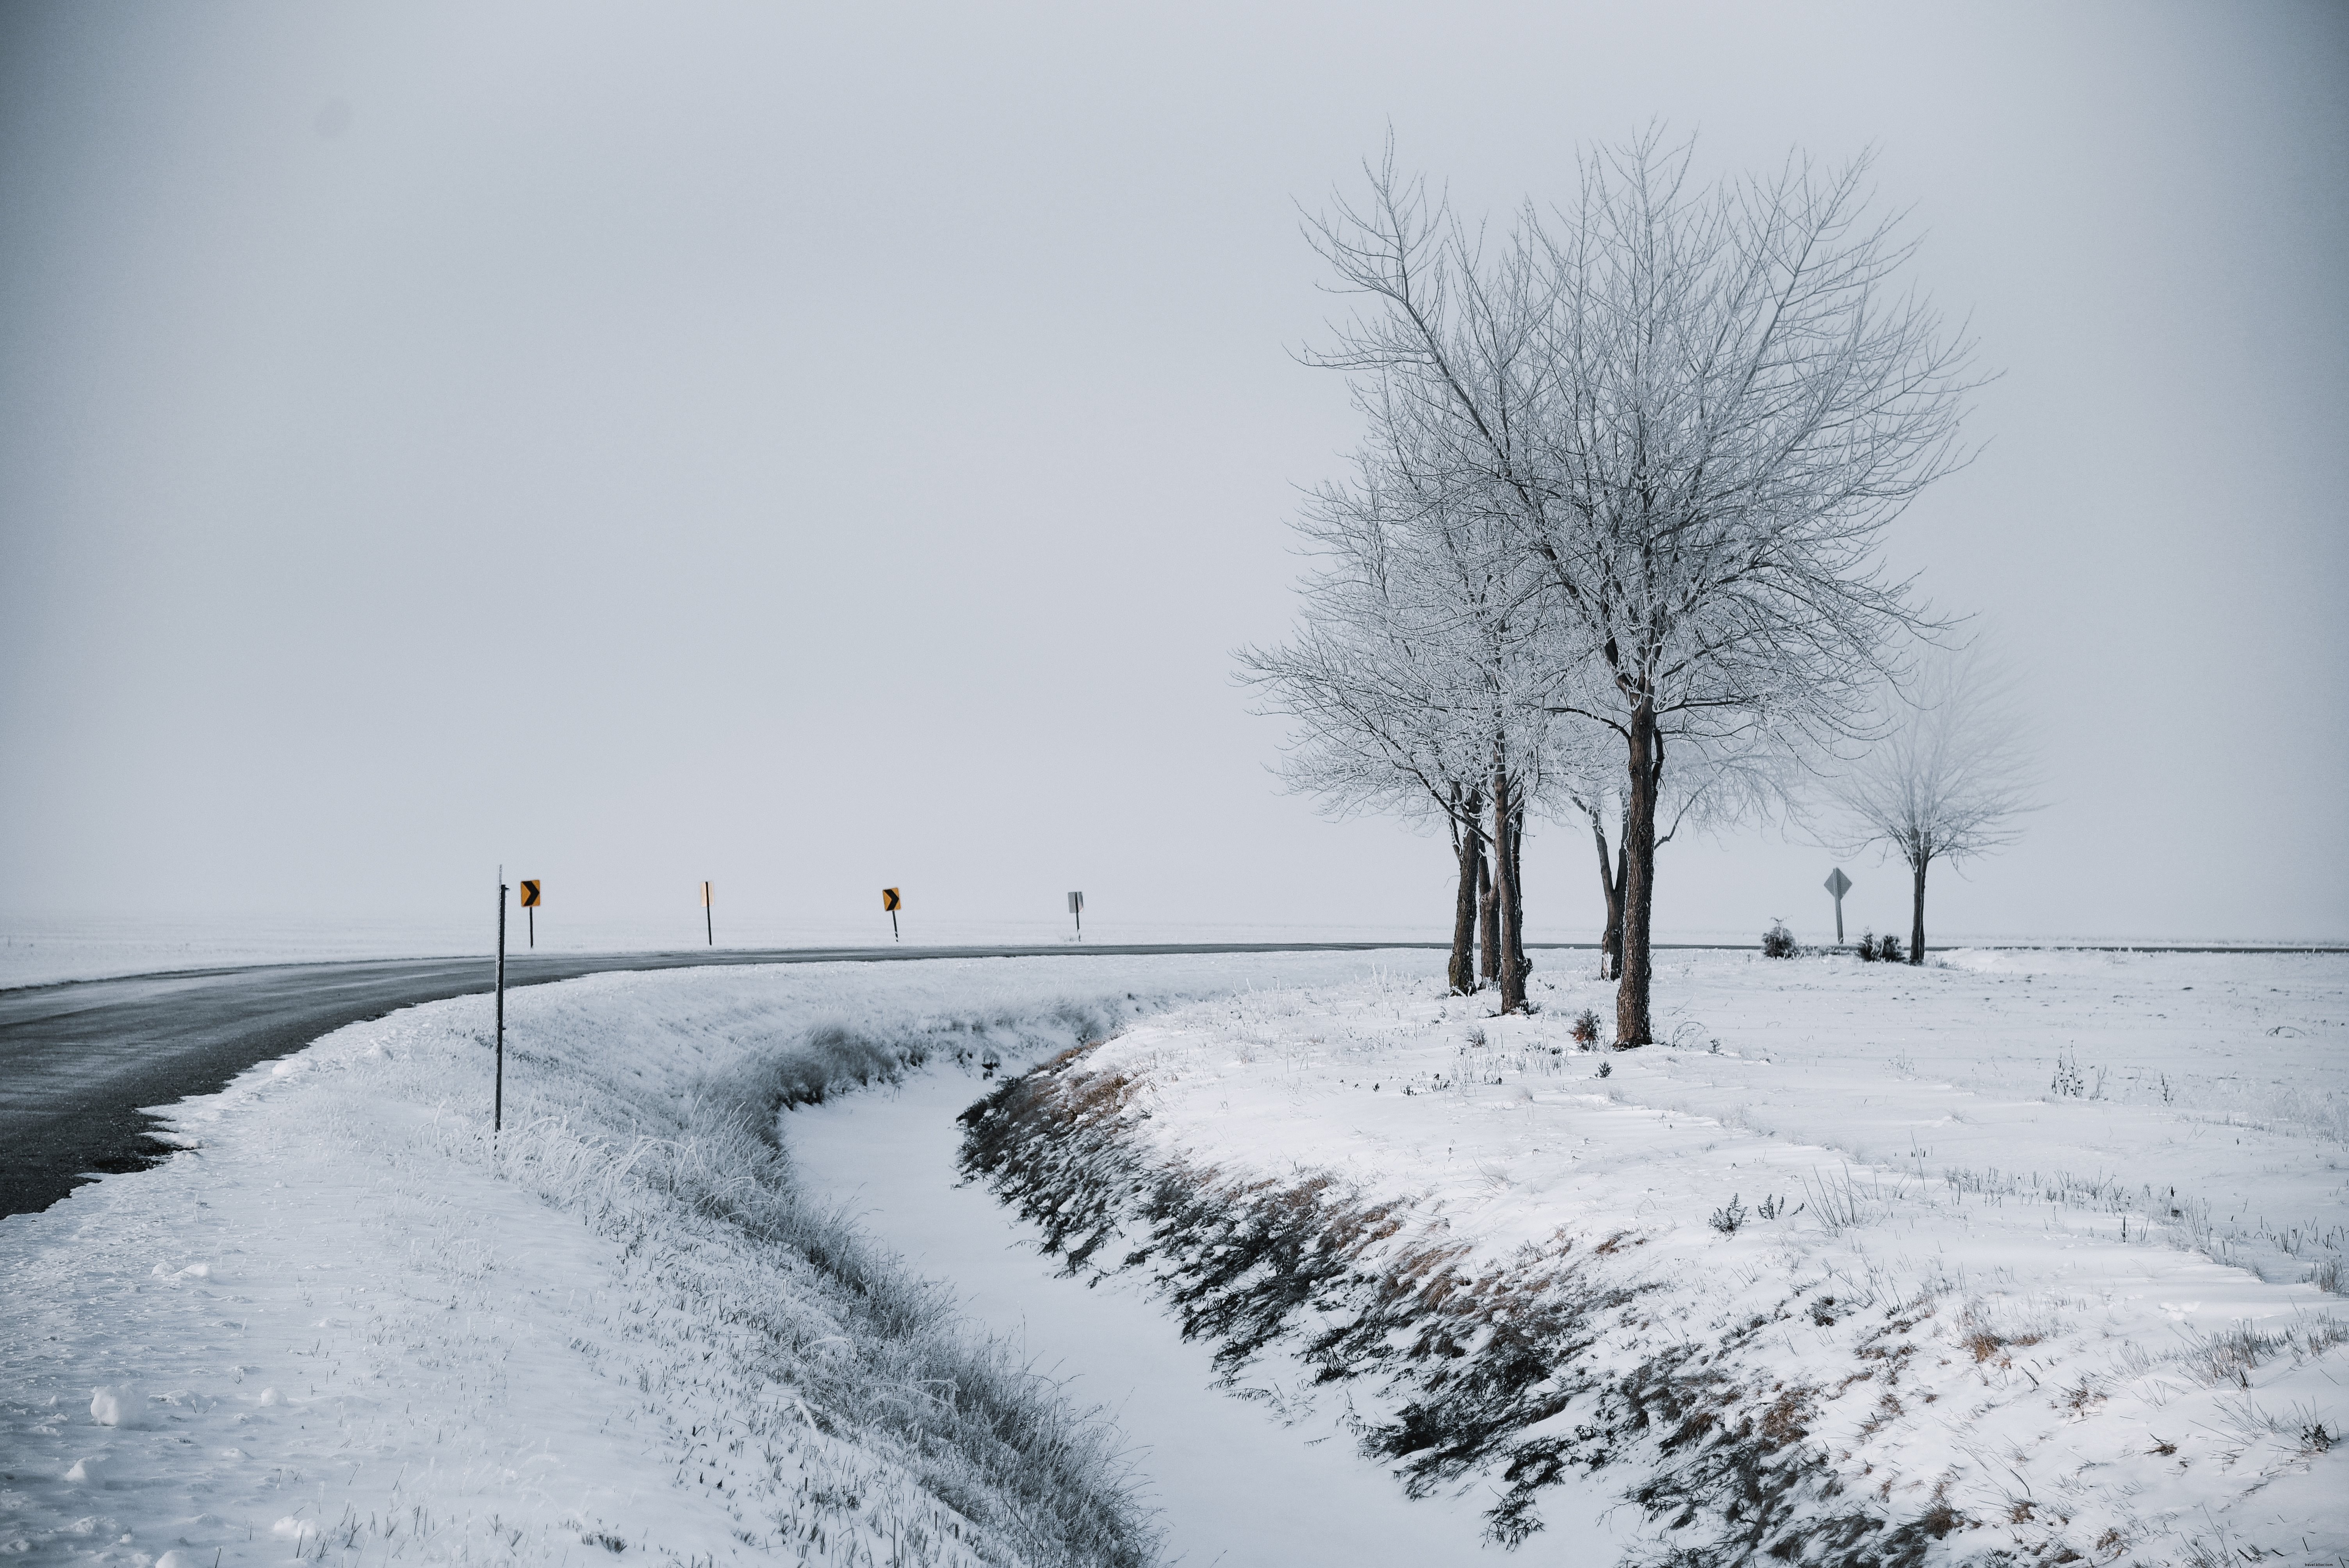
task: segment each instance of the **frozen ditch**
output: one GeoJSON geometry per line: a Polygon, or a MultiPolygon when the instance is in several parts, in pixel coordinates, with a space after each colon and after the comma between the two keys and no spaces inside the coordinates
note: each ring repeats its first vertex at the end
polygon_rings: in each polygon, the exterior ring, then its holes
{"type": "MultiPolygon", "coordinates": [[[[924,1274],[953,1282],[963,1310],[1061,1383],[1073,1401],[1104,1409],[1128,1441],[1146,1502],[1159,1511],[1169,1562],[1198,1567],[1443,1564],[1477,1560],[1484,1488],[1413,1502],[1381,1468],[1356,1453],[1352,1436],[1325,1412],[1291,1427],[1266,1404],[1217,1388],[1211,1344],[1185,1341],[1163,1305],[1118,1281],[1093,1287],[1038,1252],[1033,1231],[977,1185],[957,1186],[958,1115],[983,1088],[957,1073],[935,1073],[890,1088],[786,1113],[784,1132],[793,1163],[809,1187],[850,1206],[860,1226],[924,1274]]],[[[1598,1519],[1614,1499],[1594,1487],[1589,1512],[1571,1533],[1592,1563],[1612,1562],[1611,1533],[1598,1519]]]]}

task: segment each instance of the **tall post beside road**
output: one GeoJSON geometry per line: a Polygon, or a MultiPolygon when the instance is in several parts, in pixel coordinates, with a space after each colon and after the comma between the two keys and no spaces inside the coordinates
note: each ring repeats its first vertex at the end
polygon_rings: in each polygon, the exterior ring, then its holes
{"type": "Polygon", "coordinates": [[[1081,941],[1081,913],[1084,902],[1083,892],[1077,891],[1072,891],[1068,894],[1069,909],[1075,921],[1076,940],[1081,941]]]}
{"type": "Polygon", "coordinates": [[[1843,897],[1853,884],[1839,867],[1832,870],[1824,885],[1835,901],[1837,942],[1839,947],[1845,941],[1842,904],[1843,897]]]}
{"type": "Polygon", "coordinates": [[[502,866],[499,870],[495,1017],[495,1073],[493,1095],[493,1133],[502,1131],[502,1036],[506,934],[506,896],[509,889],[502,880],[502,866]]]}
{"type": "Polygon", "coordinates": [[[705,910],[706,944],[714,947],[714,917],[712,913],[712,883],[705,880],[701,885],[701,903],[705,910]]]}

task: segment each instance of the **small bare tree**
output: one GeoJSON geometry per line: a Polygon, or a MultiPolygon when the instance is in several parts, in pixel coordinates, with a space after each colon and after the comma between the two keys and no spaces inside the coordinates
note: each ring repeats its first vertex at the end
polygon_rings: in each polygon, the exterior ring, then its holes
{"type": "Polygon", "coordinates": [[[2012,708],[2012,683],[1971,650],[1934,655],[1922,662],[1909,692],[1891,698],[1879,738],[1834,781],[1834,797],[1854,830],[1846,842],[1852,851],[1880,844],[1898,855],[1911,871],[1913,893],[1909,963],[1923,963],[1926,941],[1925,909],[1928,869],[1934,861],[1958,863],[2013,843],[2022,831],[2015,819],[2033,809],[2034,772],[2023,730],[2012,708]]]}

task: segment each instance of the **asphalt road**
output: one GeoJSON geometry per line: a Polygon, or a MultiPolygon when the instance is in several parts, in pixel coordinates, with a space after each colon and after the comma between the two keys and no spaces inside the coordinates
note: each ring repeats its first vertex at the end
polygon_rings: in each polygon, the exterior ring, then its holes
{"type": "MultiPolygon", "coordinates": [[[[0,1216],[45,1209],[97,1175],[141,1169],[169,1151],[150,1135],[155,1121],[141,1109],[217,1090],[254,1064],[293,1053],[336,1028],[415,1005],[492,989],[494,961],[475,957],[326,963],[202,970],[0,990],[0,1216]]],[[[736,950],[599,954],[508,955],[508,986],[551,983],[596,972],[693,966],[965,957],[1361,950],[1440,944],[1062,944],[1035,947],[736,950]]]]}

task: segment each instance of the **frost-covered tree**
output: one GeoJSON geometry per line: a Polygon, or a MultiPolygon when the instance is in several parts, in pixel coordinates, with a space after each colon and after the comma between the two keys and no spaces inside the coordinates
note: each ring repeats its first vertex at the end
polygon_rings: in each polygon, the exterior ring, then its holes
{"type": "Polygon", "coordinates": [[[1895,287],[1911,249],[1891,221],[1868,217],[1862,162],[1827,175],[1799,160],[1767,179],[1695,183],[1689,153],[1651,134],[1583,160],[1576,199],[1554,213],[1528,208],[1493,251],[1387,165],[1373,172],[1369,198],[1314,225],[1319,249],[1362,305],[1317,361],[1379,380],[1454,494],[1483,510],[1537,572],[1547,704],[1554,713],[1602,727],[1615,738],[1622,809],[1618,1045],[1651,1040],[1651,934],[1656,847],[1669,763],[1682,754],[1780,756],[1855,733],[1899,641],[1920,628],[1920,611],[1879,561],[1884,529],[1920,490],[1955,464],[1966,355],[1924,303],[1895,287]]]}
{"type": "Polygon", "coordinates": [[[1451,984],[1463,993],[1475,986],[1473,956],[1481,912],[1485,919],[1485,974],[1499,983],[1505,1010],[1522,1010],[1526,970],[1522,941],[1521,847],[1526,809],[1539,789],[1544,735],[1558,724],[1541,706],[1522,700],[1517,666],[1528,640],[1510,619],[1525,614],[1523,593],[1503,580],[1509,558],[1482,537],[1475,519],[1423,483],[1407,449],[1388,438],[1408,430],[1375,425],[1352,481],[1314,491],[1298,525],[1319,565],[1302,585],[1303,613],[1298,635],[1279,648],[1240,651],[1241,677],[1257,690],[1262,707],[1296,723],[1279,771],[1292,789],[1315,794],[1333,815],[1376,810],[1445,821],[1457,862],[1451,984]]]}
{"type": "Polygon", "coordinates": [[[1928,655],[1907,692],[1891,696],[1879,737],[1834,782],[1834,797],[1852,827],[1847,847],[1882,846],[1899,857],[1911,872],[1913,895],[1909,963],[1922,964],[1926,945],[1925,910],[1928,869],[1936,860],[1954,864],[2011,844],[2021,833],[2017,818],[2033,809],[2034,773],[2024,729],[2013,709],[2011,682],[1971,651],[1928,655]]]}

